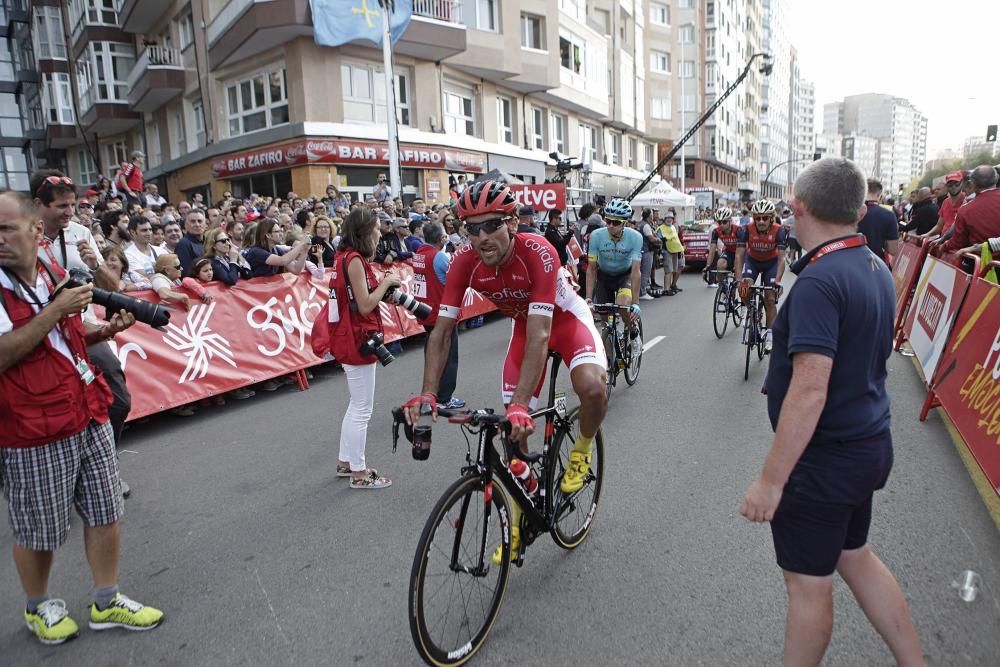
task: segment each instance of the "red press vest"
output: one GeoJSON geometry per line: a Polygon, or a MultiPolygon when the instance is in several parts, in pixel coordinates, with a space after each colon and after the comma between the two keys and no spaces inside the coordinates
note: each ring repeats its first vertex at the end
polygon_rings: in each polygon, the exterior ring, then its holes
{"type": "MultiPolygon", "coordinates": [[[[112,393],[98,369],[91,365],[95,378],[89,385],[85,384],[75,366],[52,346],[47,337],[34,349],[17,363],[0,374],[0,448],[27,448],[40,446],[82,432],[92,420],[104,424],[108,419],[108,409],[113,399],[112,393]]],[[[59,326],[74,357],[89,362],[83,324],[79,314],[61,319],[59,326]]],[[[31,306],[11,290],[1,288],[2,302],[15,330],[27,324],[35,315],[31,306]]],[[[52,268],[59,279],[63,274],[59,267],[52,268]]]]}
{"type": "Polygon", "coordinates": [[[337,321],[329,323],[330,345],[330,352],[339,363],[353,365],[365,365],[377,362],[376,355],[361,355],[359,349],[372,333],[382,331],[379,307],[367,315],[361,315],[353,301],[347,273],[347,265],[356,257],[362,259],[370,292],[379,284],[370,265],[356,250],[337,251],[334,260],[330,283],[331,295],[335,298],[329,305],[332,310],[336,303],[337,321]]]}
{"type": "Polygon", "coordinates": [[[777,235],[782,228],[780,224],[776,223],[772,224],[766,233],[759,233],[754,223],[752,222],[747,225],[747,246],[750,257],[757,261],[769,261],[777,258],[777,235]]]}
{"type": "Polygon", "coordinates": [[[413,296],[430,306],[432,310],[431,316],[422,324],[429,329],[435,325],[439,307],[443,298],[444,284],[439,279],[433,266],[435,256],[441,251],[428,244],[423,244],[417,249],[411,261],[414,269],[414,279],[412,292],[413,296]]]}

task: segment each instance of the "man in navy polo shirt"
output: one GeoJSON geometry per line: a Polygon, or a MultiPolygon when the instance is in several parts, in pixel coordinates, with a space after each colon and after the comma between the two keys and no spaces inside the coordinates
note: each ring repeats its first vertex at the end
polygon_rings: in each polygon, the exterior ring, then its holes
{"type": "Polygon", "coordinates": [[[869,249],[878,257],[889,263],[889,257],[898,254],[900,244],[899,237],[899,225],[894,213],[880,205],[879,201],[883,190],[882,184],[874,179],[867,180],[866,210],[864,216],[858,224],[857,230],[865,236],[869,249]]]}
{"type": "Polygon", "coordinates": [[[796,179],[792,204],[799,241],[808,252],[791,269],[798,276],[774,324],[772,353],[766,384],[769,417],[776,434],[760,477],[747,489],[740,512],[753,522],[770,521],[778,565],[783,569],[789,601],[785,639],[785,665],[819,665],[829,642],[833,623],[832,574],[838,571],[900,665],[924,665],[919,642],[904,596],[890,571],[866,544],[871,517],[873,492],[884,486],[893,462],[889,398],[885,387],[886,365],[893,343],[894,287],[888,267],[869,250],[863,237],[855,232],[855,225],[865,213],[865,176],[848,159],[828,158],[813,163],[796,179]]]}

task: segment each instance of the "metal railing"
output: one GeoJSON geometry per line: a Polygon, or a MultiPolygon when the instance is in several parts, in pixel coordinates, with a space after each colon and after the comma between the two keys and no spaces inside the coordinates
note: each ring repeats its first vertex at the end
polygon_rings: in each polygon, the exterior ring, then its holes
{"type": "Polygon", "coordinates": [[[183,65],[180,50],[176,48],[170,48],[158,45],[150,45],[145,48],[129,75],[128,80],[128,89],[134,89],[139,80],[146,71],[151,68],[162,69],[183,69],[183,65]]]}
{"type": "Polygon", "coordinates": [[[413,15],[434,19],[446,22],[462,24],[462,3],[457,0],[413,0],[413,15]]]}

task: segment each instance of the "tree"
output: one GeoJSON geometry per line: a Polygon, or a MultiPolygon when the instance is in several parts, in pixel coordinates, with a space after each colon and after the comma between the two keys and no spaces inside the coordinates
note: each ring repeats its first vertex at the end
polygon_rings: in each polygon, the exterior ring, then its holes
{"type": "Polygon", "coordinates": [[[995,159],[989,151],[984,151],[973,155],[955,159],[950,161],[944,165],[927,171],[917,180],[911,184],[911,189],[915,189],[926,186],[930,187],[935,179],[957,170],[967,171],[975,168],[981,165],[994,165],[995,159]]]}

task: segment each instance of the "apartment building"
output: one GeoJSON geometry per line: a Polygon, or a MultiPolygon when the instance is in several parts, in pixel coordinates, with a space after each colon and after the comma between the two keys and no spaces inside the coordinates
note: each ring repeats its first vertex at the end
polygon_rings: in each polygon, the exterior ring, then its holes
{"type": "Polygon", "coordinates": [[[815,103],[815,86],[803,77],[794,47],[791,50],[791,73],[790,120],[791,127],[790,134],[791,162],[787,165],[788,183],[793,185],[800,172],[805,168],[816,152],[815,103]]]}
{"type": "Polygon", "coordinates": [[[574,182],[610,196],[627,193],[656,162],[657,142],[673,132],[669,119],[651,125],[647,91],[646,2],[627,0],[523,0],[415,0],[411,24],[394,48],[394,100],[387,101],[381,51],[362,41],[331,49],[314,43],[309,0],[70,0],[33,0],[25,9],[25,30],[33,32],[46,136],[40,143],[53,164],[62,165],[80,183],[95,183],[99,175],[113,175],[134,149],[147,152],[146,176],[173,200],[199,192],[208,199],[251,194],[321,193],[330,182],[358,196],[368,192],[378,172],[387,168],[386,114],[395,106],[400,132],[403,189],[407,197],[447,198],[448,177],[498,169],[532,183],[554,174],[550,151],[581,158],[585,165],[574,182]]]}
{"type": "Polygon", "coordinates": [[[921,175],[926,159],[926,145],[927,119],[907,100],[886,94],[870,93],[847,97],[842,101],[824,105],[824,134],[847,136],[853,134],[866,136],[879,140],[878,164],[875,176],[880,179],[887,191],[904,191],[911,181],[921,175]]]}
{"type": "Polygon", "coordinates": [[[37,150],[44,144],[46,125],[41,99],[42,91],[34,50],[27,36],[30,32],[30,17],[25,0],[3,0],[0,4],[0,189],[27,190],[30,171],[38,165],[37,150]]]}
{"type": "Polygon", "coordinates": [[[792,73],[792,51],[787,24],[787,0],[762,0],[762,21],[761,51],[772,55],[773,70],[770,76],[761,78],[759,123],[760,133],[760,170],[762,174],[761,196],[774,199],[783,199],[789,196],[791,183],[786,165],[794,158],[792,147],[792,126],[790,112],[792,101],[793,80],[792,73]]]}

